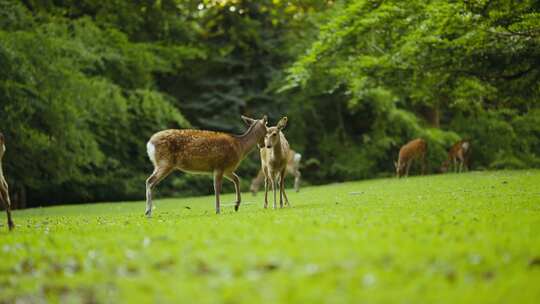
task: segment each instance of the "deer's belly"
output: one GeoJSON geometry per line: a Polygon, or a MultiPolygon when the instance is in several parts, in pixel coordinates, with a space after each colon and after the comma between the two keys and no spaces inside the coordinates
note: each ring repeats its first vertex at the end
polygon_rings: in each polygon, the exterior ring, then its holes
{"type": "Polygon", "coordinates": [[[210,158],[201,158],[194,157],[182,160],[178,162],[176,167],[180,170],[186,172],[195,174],[199,174],[212,173],[217,170],[228,171],[233,171],[236,167],[236,163],[232,160],[225,157],[210,158]]]}

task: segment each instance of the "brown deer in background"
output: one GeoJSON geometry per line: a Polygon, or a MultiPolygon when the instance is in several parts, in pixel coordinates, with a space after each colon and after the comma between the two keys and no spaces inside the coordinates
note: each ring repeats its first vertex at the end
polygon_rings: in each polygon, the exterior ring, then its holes
{"type": "Polygon", "coordinates": [[[394,163],[396,170],[396,174],[398,178],[402,176],[408,176],[409,170],[412,162],[417,159],[421,161],[422,169],[422,174],[425,174],[426,167],[426,163],[427,143],[422,139],[418,138],[413,140],[402,146],[399,152],[399,156],[398,161],[394,163]]]}
{"type": "Polygon", "coordinates": [[[15,227],[11,217],[11,203],[9,195],[9,189],[3,173],[2,160],[6,150],[4,137],[2,133],[0,133],[0,200],[5,207],[7,215],[7,221],[9,230],[11,230],[15,227]]]}
{"type": "Polygon", "coordinates": [[[283,208],[283,200],[285,200],[286,205],[290,205],[285,192],[284,183],[289,152],[290,150],[288,142],[281,131],[286,125],[288,120],[287,117],[283,117],[276,126],[267,128],[267,132],[264,141],[264,147],[260,149],[261,164],[265,177],[265,199],[264,208],[267,208],[268,204],[268,183],[271,183],[274,196],[274,201],[273,208],[277,209],[276,196],[276,181],[279,177],[280,195],[280,208],[283,208]]]}
{"type": "Polygon", "coordinates": [[[441,168],[440,168],[443,173],[447,172],[450,166],[453,165],[454,172],[462,172],[464,165],[467,170],[469,169],[469,160],[472,150],[470,141],[466,140],[460,140],[453,145],[450,149],[448,153],[448,158],[442,164],[441,168]]]}
{"type": "Polygon", "coordinates": [[[267,116],[257,120],[243,116],[241,117],[249,126],[248,130],[242,135],[233,135],[219,132],[185,129],[181,130],[175,129],[165,130],[154,134],[147,144],[148,155],[154,166],[154,171],[146,182],[146,215],[150,218],[152,211],[152,190],[157,184],[175,170],[179,170],[190,173],[200,173],[213,174],[214,180],[215,202],[216,213],[220,214],[220,195],[223,176],[234,183],[236,194],[236,203],[234,209],[238,211],[241,201],[239,177],[234,172],[244,158],[256,145],[262,146],[266,131],[267,116]]]}
{"type": "MultiPolygon", "coordinates": [[[[301,158],[302,157],[300,153],[296,153],[293,149],[289,150],[287,165],[286,168],[286,173],[295,176],[294,185],[295,192],[299,192],[300,183],[301,177],[301,173],[299,170],[301,158]]],[[[264,181],[265,176],[262,167],[255,178],[253,178],[250,186],[250,190],[254,196],[256,194],[264,181]]]]}

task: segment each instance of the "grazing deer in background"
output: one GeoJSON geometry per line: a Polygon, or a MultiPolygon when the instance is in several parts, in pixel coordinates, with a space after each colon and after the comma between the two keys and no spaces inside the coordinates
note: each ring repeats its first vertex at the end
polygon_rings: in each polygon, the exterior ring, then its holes
{"type": "Polygon", "coordinates": [[[268,183],[271,183],[274,196],[274,201],[273,205],[275,210],[277,208],[276,199],[276,181],[279,177],[280,195],[280,208],[283,208],[283,200],[285,200],[286,205],[290,205],[285,192],[284,183],[289,152],[290,150],[288,142],[281,131],[286,125],[288,120],[287,117],[283,117],[276,126],[267,128],[264,140],[264,147],[260,149],[261,163],[265,178],[265,199],[264,208],[267,208],[268,204],[268,183]]]}
{"type": "Polygon", "coordinates": [[[462,172],[464,165],[467,170],[469,169],[469,161],[470,155],[472,151],[471,149],[471,145],[470,141],[466,140],[460,140],[453,145],[450,149],[448,153],[448,158],[442,164],[441,168],[440,168],[443,173],[447,172],[450,166],[453,165],[455,172],[462,172]]]}
{"type": "Polygon", "coordinates": [[[398,178],[404,175],[408,177],[409,170],[412,162],[417,159],[421,161],[422,169],[422,174],[425,174],[426,167],[426,163],[427,143],[422,139],[418,138],[413,140],[402,146],[399,152],[399,156],[398,161],[394,163],[396,170],[396,174],[398,178]]]}
{"type": "MultiPolygon", "coordinates": [[[[296,153],[293,149],[289,150],[287,166],[286,167],[286,173],[295,176],[294,185],[295,192],[299,192],[300,181],[301,177],[301,173],[299,170],[301,158],[302,157],[300,153],[296,153]]],[[[255,196],[258,191],[261,185],[264,181],[265,176],[262,167],[255,178],[253,178],[250,186],[250,190],[255,196]]]]}
{"type": "Polygon", "coordinates": [[[4,137],[2,133],[0,133],[0,200],[6,208],[8,228],[11,230],[15,227],[11,217],[11,203],[9,195],[9,189],[3,173],[2,163],[2,159],[4,154],[6,150],[4,137]]]}
{"type": "Polygon", "coordinates": [[[214,180],[215,202],[216,213],[220,214],[220,195],[223,176],[234,183],[236,194],[236,203],[234,209],[238,211],[241,201],[239,177],[234,172],[244,158],[253,148],[257,144],[262,147],[266,131],[267,116],[257,120],[242,115],[242,119],[250,126],[243,135],[233,135],[219,132],[185,129],[181,130],[175,129],[164,130],[154,134],[147,143],[147,152],[154,166],[154,171],[146,182],[146,215],[150,218],[152,211],[152,189],[175,169],[190,173],[200,173],[213,174],[214,180]]]}

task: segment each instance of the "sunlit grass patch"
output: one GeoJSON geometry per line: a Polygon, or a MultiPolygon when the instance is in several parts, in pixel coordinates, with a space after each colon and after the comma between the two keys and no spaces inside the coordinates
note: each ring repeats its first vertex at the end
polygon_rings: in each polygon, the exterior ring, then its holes
{"type": "MultiPolygon", "coordinates": [[[[226,205],[222,215],[214,215],[213,197],[157,200],[153,218],[144,218],[144,202],[102,204],[40,208],[15,212],[16,230],[9,234],[4,222],[0,234],[0,302],[22,301],[32,303],[45,299],[62,302],[188,302],[211,303],[220,302],[243,303],[273,302],[320,303],[349,303],[364,300],[370,302],[454,303],[463,302],[475,303],[496,302],[537,303],[540,294],[540,171],[476,172],[461,174],[374,180],[304,188],[297,194],[288,190],[293,207],[280,210],[262,209],[263,196],[243,195],[244,203],[236,214],[232,205],[226,205]]],[[[224,203],[234,201],[233,194],[223,196],[224,203]]]]}

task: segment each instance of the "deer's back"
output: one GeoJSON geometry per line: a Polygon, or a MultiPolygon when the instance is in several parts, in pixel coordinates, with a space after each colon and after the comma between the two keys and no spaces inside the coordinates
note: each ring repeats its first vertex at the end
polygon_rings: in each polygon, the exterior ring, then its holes
{"type": "Polygon", "coordinates": [[[185,129],[181,130],[175,129],[160,131],[151,137],[150,142],[155,148],[155,158],[157,164],[165,163],[185,171],[196,172],[212,172],[217,169],[228,171],[235,170],[240,160],[240,147],[234,138],[229,134],[218,132],[185,129]]]}
{"type": "Polygon", "coordinates": [[[427,149],[427,145],[425,141],[422,139],[416,139],[411,141],[405,145],[400,149],[399,156],[400,159],[407,159],[416,158],[421,156],[425,154],[427,149]]]}

